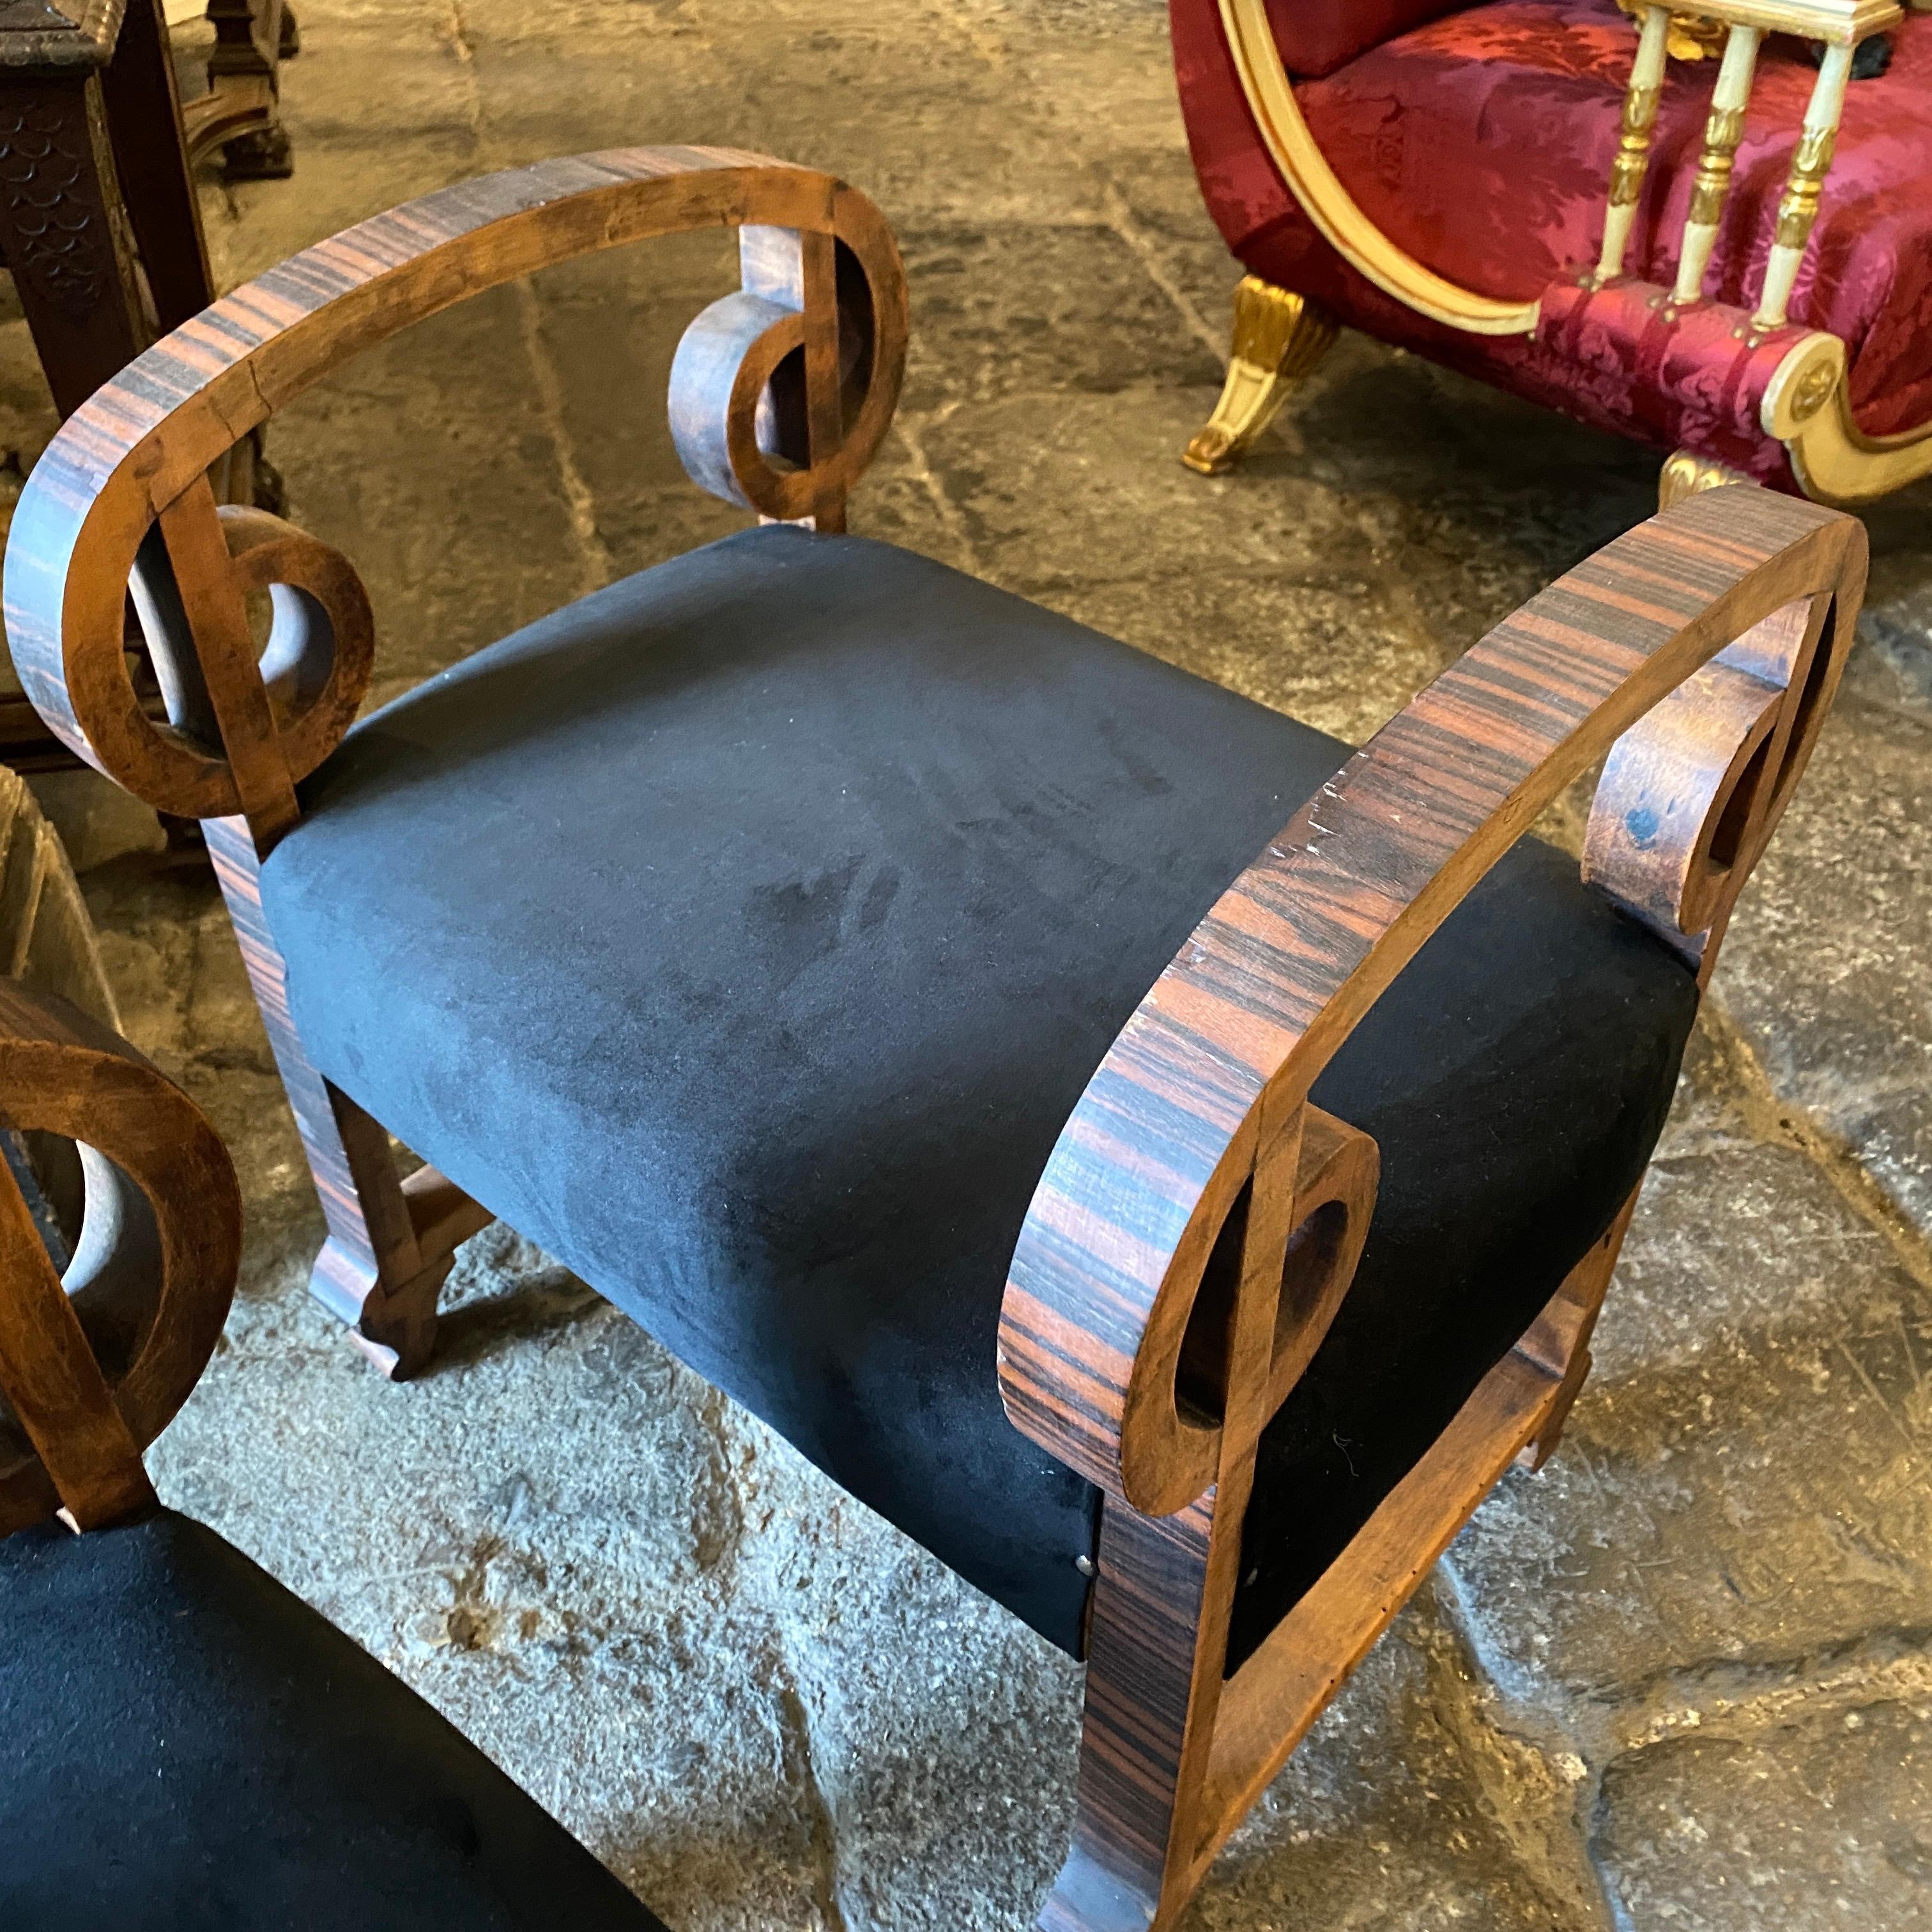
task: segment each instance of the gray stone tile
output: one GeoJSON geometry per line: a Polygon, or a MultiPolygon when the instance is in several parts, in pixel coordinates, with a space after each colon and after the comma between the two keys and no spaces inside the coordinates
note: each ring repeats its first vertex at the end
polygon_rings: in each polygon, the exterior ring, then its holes
{"type": "Polygon", "coordinates": [[[548,420],[527,350],[528,296],[506,287],[457,306],[362,356],[278,414],[270,449],[287,479],[292,518],[347,554],[363,577],[376,616],[378,699],[553,608],[600,581],[562,490],[556,425],[548,420]]]}
{"type": "MultiPolygon", "coordinates": [[[[204,182],[202,208],[217,291],[223,292],[303,248],[405,201],[472,178],[488,166],[472,134],[461,127],[449,127],[368,144],[340,170],[311,168],[285,182],[247,182],[219,188],[204,182]]],[[[292,112],[291,128],[301,168],[303,131],[292,112]]]]}
{"type": "Polygon", "coordinates": [[[1222,578],[1206,572],[1149,579],[1041,586],[1040,602],[1354,745],[1365,741],[1454,656],[1409,598],[1387,579],[1301,582],[1250,572],[1222,578]]]}
{"type": "Polygon", "coordinates": [[[1105,197],[1109,217],[1183,308],[1192,331],[1225,365],[1232,329],[1233,292],[1245,270],[1231,254],[1204,202],[1191,169],[1175,169],[1170,158],[1185,145],[1177,100],[1174,99],[1171,52],[1163,46],[1157,66],[1173,118],[1164,131],[1156,125],[1127,124],[1142,138],[1111,140],[1096,163],[1106,183],[1105,197]]]}
{"type": "Polygon", "coordinates": [[[1136,388],[1112,394],[1045,392],[964,405],[905,430],[916,437],[976,554],[999,580],[1014,586],[1112,581],[1206,568],[1305,576],[1369,566],[1372,548],[1357,505],[1338,506],[1312,482],[1250,474],[1202,479],[1183,468],[1178,455],[1213,404],[1213,390],[1136,388]]]}
{"type": "Polygon", "coordinates": [[[1928,482],[1870,506],[1863,512],[1871,544],[1871,574],[1859,631],[1860,643],[1847,673],[1847,688],[1858,695],[1927,718],[1932,718],[1932,546],[1927,542],[1928,512],[1932,509],[1932,484],[1928,482]]]}
{"type": "Polygon", "coordinates": [[[1538,1477],[1509,1476],[1445,1561],[1490,1671],[1511,1695],[1560,1708],[1588,1732],[1592,1707],[1637,1695],[1656,1678],[1714,1660],[1762,1664],[1819,1658],[1872,1629],[1924,1629],[1932,1622],[1932,1294],[1904,1270],[1885,1236],[1852,1213],[1811,1163],[1791,1148],[1752,1144],[1736,1121],[1728,1142],[1707,1130],[1702,1150],[1667,1154],[1654,1165],[1594,1346],[1597,1366],[1557,1456],[1538,1477]]]}
{"type": "Polygon", "coordinates": [[[1213,1868],[1184,1924],[1204,1932],[1271,1926],[1394,1926],[1436,1932],[1474,1924],[1508,1932],[1592,1926],[1592,1882],[1582,1859],[1560,1851],[1552,1858],[1522,1826],[1526,1816],[1569,1810],[1569,1784],[1533,1754],[1487,1727],[1468,1709],[1462,1658],[1436,1622],[1426,1590],[1390,1631],[1272,1785],[1213,1868]],[[1510,1814],[1498,1817],[1498,1798],[1506,1791],[1510,1814]]]}
{"type": "Polygon", "coordinates": [[[683,332],[708,303],[738,286],[734,250],[723,236],[705,235],[676,238],[574,264],[536,281],[534,346],[542,356],[558,401],[556,430],[587,495],[588,512],[601,527],[622,514],[618,506],[637,499],[682,493],[698,502],[702,494],[686,478],[671,442],[667,415],[672,360],[683,332]],[[662,266],[668,289],[658,289],[654,273],[662,266]]]}
{"type": "MultiPolygon", "coordinates": [[[[449,29],[452,10],[394,4],[368,8],[334,4],[301,10],[302,52],[286,69],[284,120],[297,144],[298,169],[305,142],[325,143],[328,159],[323,167],[298,172],[298,183],[308,173],[338,174],[360,148],[374,158],[417,134],[466,131],[471,125],[472,89],[463,51],[449,29]],[[371,115],[371,80],[381,78],[382,112],[371,115]]],[[[274,183],[285,199],[304,199],[302,193],[274,183]]]]}
{"type": "Polygon", "coordinates": [[[911,296],[913,351],[902,407],[920,414],[948,403],[1082,390],[1111,392],[1152,383],[1168,386],[1219,385],[1220,365],[1190,331],[1170,298],[1148,275],[1130,243],[1110,226],[1004,223],[991,226],[920,226],[902,237],[911,296]]]}
{"type": "Polygon", "coordinates": [[[1856,1922],[1919,1932],[1932,1924],[1932,1682],[1921,1671],[1874,1696],[1808,1699],[1768,1723],[1738,1724],[1730,1712],[1706,1719],[1699,1729],[1618,1761],[1604,1783],[1597,1852],[1628,1924],[1682,1927],[1689,1932],[1748,1924],[1763,1932],[1810,1932],[1832,1924],[1856,1922]]]}
{"type": "Polygon", "coordinates": [[[518,166],[556,155],[634,146],[687,144],[753,147],[740,76],[700,37],[664,30],[647,9],[616,41],[624,52],[615,58],[609,38],[560,27],[544,10],[498,7],[465,9],[464,46],[490,166],[518,166]]]}
{"type": "Polygon", "coordinates": [[[220,1524],[448,1715],[618,1872],[681,1924],[700,1928],[796,1923],[814,1883],[814,1816],[802,1769],[801,1720],[783,1690],[784,1660],[771,1616],[730,1587],[739,1508],[716,1423],[717,1402],[634,1328],[505,1233],[480,1236],[461,1265],[448,1359],[401,1400],[340,1346],[328,1320],[299,1296],[243,1304],[220,1358],[155,1457],[157,1480],[169,1501],[220,1524]],[[529,1418],[544,1411],[569,1414],[575,1450],[566,1460],[538,1452],[529,1418]]]}
{"type": "Polygon", "coordinates": [[[1073,154],[1051,117],[1021,112],[1012,75],[936,7],[909,9],[918,23],[884,20],[875,10],[792,8],[750,16],[730,9],[736,27],[711,26],[718,46],[732,66],[740,100],[724,140],[836,172],[866,192],[902,226],[932,218],[985,221],[1094,218],[1101,209],[1101,182],[1092,168],[1073,154]],[[742,54],[746,38],[758,42],[755,58],[742,54]]]}
{"type": "Polygon", "coordinates": [[[1719,969],[1717,994],[1742,1028],[1780,1096],[1808,1112],[1828,1136],[1850,1152],[1925,1240],[1932,1238],[1932,720],[1851,700],[1837,707],[1784,824],[1741,904],[1719,969]]]}
{"type": "Polygon", "coordinates": [[[733,1442],[748,1532],[737,1548],[736,1588],[746,1599],[770,1606],[781,1628],[784,1668],[809,1731],[812,1778],[832,1840],[825,1882],[848,1927],[1027,1926],[1062,1856],[1070,1829],[1082,1673],[1066,1657],[990,1604],[894,1530],[805,1469],[793,1452],[756,1424],[736,1424],[733,1442]]]}

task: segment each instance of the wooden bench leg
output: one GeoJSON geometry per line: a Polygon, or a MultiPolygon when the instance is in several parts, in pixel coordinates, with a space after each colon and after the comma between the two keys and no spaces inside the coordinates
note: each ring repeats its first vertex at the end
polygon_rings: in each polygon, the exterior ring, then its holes
{"type": "Polygon", "coordinates": [[[1192,1898],[1220,1849],[1484,1497],[1514,1461],[1539,1466],[1551,1451],[1588,1370],[1588,1342],[1636,1203],[1634,1192],[1612,1228],[1576,1266],[1526,1336],[1490,1373],[1424,1459],[1384,1502],[1340,1556],[1231,1678],[1222,1674],[1255,1452],[1221,1467],[1218,1486],[1174,1516],[1149,1519],[1110,1496],[1105,1504],[1090,1629],[1087,1688],[1072,1848],[1040,1913],[1041,1932],[1166,1932],[1192,1898]]]}
{"type": "Polygon", "coordinates": [[[387,1377],[404,1378],[424,1367],[434,1350],[437,1298],[460,1244],[492,1217],[432,1168],[399,1180],[387,1130],[316,1070],[303,1048],[288,1005],[286,965],[269,933],[261,908],[257,856],[244,820],[221,819],[203,821],[208,845],[321,1202],[329,1234],[311,1271],[310,1291],[350,1328],[356,1344],[387,1377]]]}
{"type": "Polygon", "coordinates": [[[1076,1817],[1071,1850],[1040,1916],[1041,1932],[1145,1932],[1167,1925],[1186,1904],[1197,1882],[1193,1854],[1220,1690],[1240,1538],[1253,1465],[1251,1454],[1245,1468],[1172,1517],[1148,1518],[1110,1497],[1104,1507],[1091,1622],[1076,1817]]]}
{"type": "Polygon", "coordinates": [[[1592,1364],[1589,1343],[1618,1262],[1641,1188],[1634,1191],[1610,1229],[1567,1278],[1558,1298],[1572,1313],[1574,1327],[1560,1363],[1552,1361],[1550,1366],[1560,1369],[1562,1380],[1548,1414],[1534,1440],[1522,1451],[1518,1460],[1531,1471],[1540,1471],[1556,1451],[1572,1409],[1586,1382],[1592,1364]]]}

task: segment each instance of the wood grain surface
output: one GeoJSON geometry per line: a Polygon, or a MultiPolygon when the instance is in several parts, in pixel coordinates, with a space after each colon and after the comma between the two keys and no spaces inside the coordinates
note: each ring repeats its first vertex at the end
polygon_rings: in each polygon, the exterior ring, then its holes
{"type": "Polygon", "coordinates": [[[1636,1196],[1348,1547],[1229,1682],[1222,1672],[1257,1436],[1286,1396],[1347,1289],[1373,1196],[1373,1144],[1306,1103],[1308,1088],[1348,1031],[1442,920],[1563,787],[1609,751],[1592,818],[1590,877],[1708,974],[1731,909],[1810,754],[1849,648],[1864,574],[1864,532],[1848,520],[1748,486],[1701,495],[1608,546],[1489,634],[1336,773],[1210,913],[1128,1024],[1069,1121],[1039,1190],[1015,1258],[1000,1327],[1000,1377],[1010,1415],[1030,1436],[1105,1487],[1073,1846],[1040,1919],[1051,1932],[1162,1932],[1182,1912],[1217,1850],[1504,1469],[1548,1456],[1589,1367],[1588,1345],[1636,1196]],[[1327,1270],[1312,1259],[1336,1202],[1346,1203],[1327,1270]]]}
{"type": "MultiPolygon", "coordinates": [[[[833,238],[836,253],[801,244],[800,297],[830,302],[838,264],[850,261],[866,297],[865,392],[843,416],[825,387],[839,366],[835,319],[812,311],[781,319],[803,351],[813,443],[805,467],[781,470],[747,441],[743,422],[760,398],[728,396],[730,434],[744,464],[736,480],[763,514],[832,520],[884,434],[902,377],[906,331],[903,275],[887,226],[867,199],[830,176],[732,150],[666,147],[622,150],[544,162],[448,188],[364,222],[293,257],[225,297],[145,352],[74,415],[38,462],[14,514],[6,564],[5,620],[23,688],[68,746],[158,809],[202,819],[264,811],[248,793],[262,725],[248,691],[228,692],[214,736],[148,719],[136,702],[119,644],[122,596],[143,539],[158,517],[196,649],[221,658],[234,616],[202,482],[210,467],[289,399],[364,350],[463,298],[554,263],[662,233],[744,225],[833,238]]],[[[292,779],[304,776],[312,748],[290,745],[283,753],[292,779]]]]}
{"type": "Polygon", "coordinates": [[[152,1504],[140,1453],[175,1414],[212,1354],[230,1304],[240,1257],[242,1208],[232,1166],[212,1126],[182,1093],[117,1035],[64,1000],[28,992],[10,980],[0,982],[0,1120],[10,1132],[56,1134],[92,1150],[86,1226],[64,1286],[13,1174],[0,1174],[0,1389],[11,1412],[0,1412],[0,1536],[62,1509],[82,1528],[116,1520],[152,1504]],[[130,1358],[112,1374],[104,1372],[84,1325],[86,1300],[76,1270],[102,1277],[116,1264],[121,1242],[145,1276],[130,1358]],[[92,1225],[112,1192],[107,1165],[140,1191],[151,1216],[121,1220],[104,1246],[92,1225]]]}
{"type": "MultiPolygon", "coordinates": [[[[1160,1427],[1130,1428],[1130,1419],[1173,1406],[1168,1362],[1221,1222],[1251,1172],[1255,1150],[1280,1135],[1335,1049],[1431,932],[1560,791],[1700,667],[1797,602],[1825,604],[1814,658],[1826,667],[1790,692],[1786,764],[1801,763],[1855,622],[1865,566],[1862,526],[1818,507],[1744,486],[1702,494],[1618,538],[1505,620],[1420,694],[1322,788],[1209,913],[1132,1017],[1078,1102],[1051,1158],[1018,1244],[1000,1322],[1000,1382],[1010,1415],[1034,1440],[1118,1497],[1158,1514],[1200,1493],[1178,1480],[1160,1427]]],[[[1790,788],[1781,776],[1755,823],[1760,847],[1790,788]]]]}
{"type": "Polygon", "coordinates": [[[740,230],[741,286],[694,322],[674,364],[668,410],[676,443],[699,483],[766,516],[842,529],[846,494],[884,437],[903,376],[907,327],[904,275],[889,229],[868,200],[830,176],[732,150],[677,148],[613,151],[494,175],[422,198],[308,249],[205,310],[133,362],[76,413],[42,457],[15,513],[6,566],[8,628],[24,688],[64,742],[157,809],[202,819],[330,1228],[311,1283],[387,1373],[410,1373],[433,1347],[436,1296],[457,1244],[490,1217],[440,1176],[399,1183],[386,1132],[313,1066],[292,1022],[284,963],[261,911],[259,866],[298,818],[296,787],[341,741],[368,689],[375,632],[366,592],[347,557],[274,516],[217,505],[208,472],[283,403],[357,354],[452,304],[545,266],[658,235],[712,226],[740,230]],[[136,700],[122,646],[123,586],[132,589],[168,704],[167,722],[152,719],[136,700]],[[266,650],[251,631],[248,597],[266,590],[275,607],[266,650]]]}

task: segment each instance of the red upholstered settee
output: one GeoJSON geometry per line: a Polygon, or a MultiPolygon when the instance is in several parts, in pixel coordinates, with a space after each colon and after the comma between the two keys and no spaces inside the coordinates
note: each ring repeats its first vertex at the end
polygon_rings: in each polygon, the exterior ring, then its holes
{"type": "Polygon", "coordinates": [[[1722,61],[1672,62],[1664,9],[1636,20],[1606,0],[1170,0],[1177,71],[1195,164],[1209,209],[1250,275],[1238,296],[1236,351],[1221,406],[1188,452],[1193,467],[1218,470],[1238,458],[1342,322],[1667,454],[1666,496],[1736,474],[1837,502],[1874,496],[1932,471],[1932,19],[1885,0],[1700,0],[1727,34],[1722,61]],[[1847,83],[1854,46],[1876,30],[1891,42],[1889,69],[1847,83]],[[1803,20],[1813,44],[1767,27],[1803,20]]]}

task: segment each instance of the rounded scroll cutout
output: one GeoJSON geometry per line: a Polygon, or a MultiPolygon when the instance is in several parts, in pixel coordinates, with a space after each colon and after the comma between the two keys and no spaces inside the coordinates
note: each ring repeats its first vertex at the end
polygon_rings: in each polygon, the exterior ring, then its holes
{"type": "Polygon", "coordinates": [[[1735,641],[1670,694],[1612,746],[1593,802],[1585,845],[1582,876],[1652,928],[1696,956],[1707,934],[1726,916],[1794,790],[1834,693],[1850,640],[1828,593],[1788,604],[1735,641]]]}
{"type": "MultiPolygon", "coordinates": [[[[796,418],[802,412],[770,392],[780,370],[803,358],[804,317],[776,301],[741,289],[710,304],[686,330],[675,353],[671,376],[671,429],[680,458],[692,479],[715,496],[775,518],[808,514],[810,500],[800,484],[806,469],[796,418]]],[[[794,378],[784,388],[802,388],[794,378]]]]}
{"type": "Polygon", "coordinates": [[[224,816],[244,808],[217,719],[217,686],[233,706],[235,681],[248,675],[247,662],[224,648],[228,637],[246,626],[248,596],[266,592],[275,608],[267,650],[260,665],[278,746],[293,780],[306,777],[343,740],[367,691],[374,668],[374,625],[368,596],[354,568],[340,552],[270,513],[247,506],[214,506],[204,488],[201,508],[148,527],[129,582],[163,694],[166,717],[154,717],[137,700],[122,654],[92,656],[70,668],[70,728],[62,735],[97,767],[156,810],[188,818],[224,816]]]}
{"type": "Polygon", "coordinates": [[[836,446],[814,456],[806,375],[806,236],[798,230],[746,228],[742,235],[745,286],[709,305],[685,332],[674,358],[670,386],[670,418],[674,440],[687,473],[710,494],[775,520],[798,520],[815,514],[827,499],[843,499],[875,452],[891,416],[902,374],[906,339],[903,274],[889,231],[868,202],[842,194],[835,215],[830,286],[836,291],[838,351],[837,392],[826,410],[836,428],[836,446]]]}
{"type": "Polygon", "coordinates": [[[298,781],[314,771],[344,737],[368,691],[374,668],[374,620],[366,590],[352,566],[341,552],[272,513],[245,506],[225,506],[220,513],[238,584],[246,592],[268,592],[274,615],[260,666],[292,779],[298,781]]]}
{"type": "MultiPolygon", "coordinates": [[[[68,1006],[41,1006],[10,991],[0,994],[0,1092],[8,1126],[16,1137],[54,1137],[77,1147],[86,1188],[84,1215],[60,1276],[126,1427],[138,1448],[150,1443],[180,1408],[212,1354],[231,1302],[241,1246],[242,1206],[232,1162],[211,1125],[185,1095],[114,1036],[68,1006]]],[[[0,1537],[52,1514],[60,1502],[52,1480],[11,1412],[0,1402],[0,1537]]],[[[0,1296],[31,1293],[40,1285],[7,1282],[0,1296]]]]}
{"type": "Polygon", "coordinates": [[[1145,1515],[1165,1515],[1184,1508],[1217,1480],[1234,1330],[1250,1244],[1266,1236],[1261,1222],[1273,1201],[1274,1175],[1262,1180],[1244,1168],[1223,1172],[1207,1192],[1180,1243],[1151,1312],[1128,1385],[1120,1436],[1120,1478],[1126,1500],[1145,1515]]]}
{"type": "Polygon", "coordinates": [[[1263,1413],[1270,1418],[1280,1408],[1325,1340],[1352,1283],[1366,1240],[1378,1186],[1380,1150],[1373,1138],[1312,1106],[1307,1108],[1294,1195],[1298,1222],[1287,1242],[1263,1413]]]}
{"type": "Polygon", "coordinates": [[[1292,1180],[1278,1154],[1229,1189],[1226,1184],[1180,1248],[1137,1358],[1122,1441],[1122,1474],[1128,1501],[1146,1514],[1172,1514],[1195,1499],[1218,1478],[1228,1415],[1236,1412],[1247,1441],[1279,1408],[1328,1334],[1350,1286],[1367,1234],[1379,1175],[1379,1151],[1371,1138],[1312,1106],[1306,1107],[1292,1180]],[[1243,1296],[1274,1292],[1268,1274],[1279,1271],[1272,1333],[1247,1342],[1238,1335],[1243,1296]]]}

